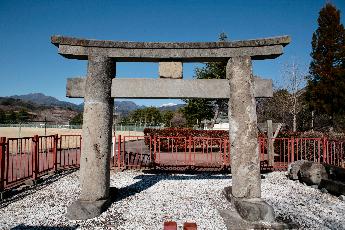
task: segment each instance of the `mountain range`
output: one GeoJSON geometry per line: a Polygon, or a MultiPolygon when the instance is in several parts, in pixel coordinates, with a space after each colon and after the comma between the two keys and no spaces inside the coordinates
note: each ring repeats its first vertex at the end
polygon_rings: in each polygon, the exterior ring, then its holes
{"type": "MultiPolygon", "coordinates": [[[[54,97],[45,95],[41,93],[29,93],[31,94],[19,95],[15,95],[2,98],[2,101],[7,98],[8,99],[10,98],[17,99],[16,104],[20,103],[20,101],[29,103],[37,106],[50,107],[58,107],[64,109],[80,112],[82,112],[84,104],[83,103],[79,104],[75,104],[70,102],[62,101],[54,97]]],[[[139,105],[131,101],[115,101],[115,111],[123,115],[128,115],[132,111],[138,109],[142,109],[147,106],[139,105]]],[[[157,108],[162,111],[168,110],[173,111],[184,106],[184,104],[175,104],[169,103],[157,108]]]]}
{"type": "Polygon", "coordinates": [[[79,104],[79,105],[72,103],[64,101],[61,101],[51,96],[47,96],[41,93],[29,93],[31,94],[21,95],[15,95],[7,97],[8,98],[20,99],[21,100],[27,102],[35,103],[39,105],[48,106],[55,106],[63,108],[67,108],[78,111],[82,111],[83,109],[83,104],[79,104]]]}

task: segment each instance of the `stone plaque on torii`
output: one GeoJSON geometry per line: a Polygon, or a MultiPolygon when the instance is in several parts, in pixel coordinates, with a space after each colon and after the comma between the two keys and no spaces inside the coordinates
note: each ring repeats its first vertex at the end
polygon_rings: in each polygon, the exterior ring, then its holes
{"type": "Polygon", "coordinates": [[[252,221],[260,220],[275,221],[270,212],[271,207],[261,199],[261,181],[257,137],[257,122],[255,97],[272,97],[272,81],[254,77],[252,73],[252,60],[274,59],[283,53],[283,47],[290,43],[290,38],[285,36],[253,40],[222,42],[125,42],[80,39],[60,36],[53,36],[50,41],[59,48],[59,54],[70,59],[88,60],[87,78],[73,78],[67,80],[67,97],[84,98],[83,133],[83,139],[80,169],[80,178],[81,194],[79,200],[73,203],[68,209],[68,217],[74,219],[83,219],[95,217],[103,211],[109,202],[110,172],[110,161],[114,98],[229,98],[229,122],[230,126],[229,135],[231,146],[232,189],[226,189],[226,195],[231,198],[234,205],[242,218],[252,221]],[[227,62],[226,71],[226,79],[204,79],[182,80],[182,62],[227,62]],[[116,62],[160,62],[159,71],[160,79],[145,79],[141,78],[115,79],[116,62]]]}

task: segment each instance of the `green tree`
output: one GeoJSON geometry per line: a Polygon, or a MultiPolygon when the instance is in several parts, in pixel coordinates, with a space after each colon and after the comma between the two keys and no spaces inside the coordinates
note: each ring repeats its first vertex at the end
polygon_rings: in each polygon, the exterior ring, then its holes
{"type": "Polygon", "coordinates": [[[177,113],[174,113],[172,118],[171,121],[171,126],[174,127],[181,127],[179,128],[185,127],[187,123],[185,122],[187,122],[185,117],[184,117],[183,113],[179,112],[175,112],[177,113]]]}
{"type": "Polygon", "coordinates": [[[205,119],[209,120],[212,119],[214,113],[213,108],[214,110],[214,105],[213,105],[211,100],[205,99],[189,99],[185,101],[187,101],[187,105],[184,108],[180,109],[187,121],[187,125],[190,127],[200,122],[205,119]]]}
{"type": "MultiPolygon", "coordinates": [[[[187,99],[183,100],[188,104],[182,111],[184,115],[187,120],[187,125],[191,126],[205,119],[209,120],[213,118],[213,122],[216,120],[220,112],[224,112],[227,113],[228,103],[228,99],[215,99],[217,100],[209,99],[187,99]]],[[[226,62],[209,62],[211,63],[206,63],[204,67],[200,68],[196,68],[195,73],[195,79],[226,79],[226,62]]],[[[225,33],[221,33],[219,36],[219,41],[222,42],[229,40],[225,33]]]]}
{"type": "Polygon", "coordinates": [[[17,114],[17,118],[20,123],[21,121],[21,123],[26,121],[29,120],[29,116],[30,116],[28,112],[24,109],[21,109],[17,114]]]}
{"type": "Polygon", "coordinates": [[[319,113],[326,113],[329,117],[330,124],[333,128],[335,124],[334,119],[336,116],[345,112],[345,31],[344,27],[340,22],[340,11],[336,9],[337,8],[328,2],[319,12],[318,23],[318,29],[313,33],[312,42],[312,54],[311,52],[312,61],[310,65],[310,75],[307,86],[307,98],[310,108],[319,113]]]}
{"type": "Polygon", "coordinates": [[[142,125],[144,124],[149,125],[157,125],[161,123],[162,121],[162,117],[160,112],[157,108],[153,107],[149,107],[142,109],[138,109],[132,112],[130,116],[132,121],[132,122],[139,123],[142,125]]]}
{"type": "Polygon", "coordinates": [[[121,119],[120,124],[125,125],[131,124],[130,123],[130,116],[123,116],[121,119]]]}
{"type": "Polygon", "coordinates": [[[74,116],[70,122],[70,125],[82,125],[83,123],[83,113],[79,113],[75,116],[74,116]]]}
{"type": "Polygon", "coordinates": [[[1,108],[0,110],[0,124],[2,124],[6,123],[6,114],[1,108]]]}
{"type": "Polygon", "coordinates": [[[10,111],[9,114],[8,113],[6,120],[7,118],[7,123],[17,123],[17,116],[16,112],[12,111],[10,111]]]}
{"type": "Polygon", "coordinates": [[[174,116],[174,112],[167,110],[168,111],[164,111],[161,113],[162,117],[162,121],[165,127],[171,127],[171,121],[174,116]]]}

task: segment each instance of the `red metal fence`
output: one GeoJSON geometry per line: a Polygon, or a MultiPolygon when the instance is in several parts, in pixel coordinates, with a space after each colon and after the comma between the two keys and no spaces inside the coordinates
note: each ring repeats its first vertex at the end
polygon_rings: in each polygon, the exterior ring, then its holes
{"type": "Polygon", "coordinates": [[[221,138],[185,137],[170,137],[130,136],[123,136],[119,135],[113,150],[114,153],[113,164],[116,168],[135,168],[157,166],[189,166],[212,167],[221,167],[230,166],[230,155],[229,151],[230,147],[228,141],[221,138]]]}
{"type": "MultiPolygon", "coordinates": [[[[117,168],[135,168],[155,166],[191,166],[227,168],[231,166],[230,151],[230,144],[228,138],[189,137],[163,137],[157,136],[153,137],[147,136],[138,136],[134,137],[124,136],[118,136],[116,142],[119,144],[114,145],[114,158],[113,165],[117,168]]],[[[258,138],[260,160],[262,170],[271,170],[280,171],[287,170],[289,163],[298,160],[306,160],[329,164],[345,168],[345,148],[344,144],[345,140],[330,140],[326,138],[273,138],[274,152],[274,163],[270,168],[268,165],[268,142],[267,138],[258,138]]]]}
{"type": "MultiPolygon", "coordinates": [[[[116,169],[167,166],[219,168],[229,168],[231,164],[230,151],[230,144],[228,138],[189,137],[133,136],[119,136],[114,139],[114,143],[112,164],[116,169]]],[[[35,180],[47,173],[73,167],[79,167],[80,161],[82,139],[80,135],[52,135],[50,136],[40,136],[17,138],[8,138],[0,137],[0,191],[13,187],[27,180],[35,180]]],[[[297,160],[308,160],[332,165],[345,168],[345,140],[334,140],[325,138],[272,138],[274,149],[274,166],[268,166],[268,138],[258,138],[260,160],[262,169],[275,170],[287,170],[288,164],[297,160]]]]}
{"type": "MultiPolygon", "coordinates": [[[[328,164],[340,167],[345,167],[345,151],[344,144],[345,140],[334,140],[325,137],[321,138],[272,138],[272,141],[274,141],[274,151],[275,155],[274,160],[273,170],[287,170],[288,164],[295,161],[300,160],[305,160],[328,164]]],[[[267,138],[259,138],[260,150],[260,161],[268,160],[268,142],[267,138]]]]}
{"type": "Polygon", "coordinates": [[[81,135],[62,135],[38,136],[37,135],[33,137],[11,138],[0,137],[0,191],[13,187],[22,183],[27,180],[35,180],[51,171],[57,171],[63,168],[72,167],[79,167],[81,143],[81,135]]]}

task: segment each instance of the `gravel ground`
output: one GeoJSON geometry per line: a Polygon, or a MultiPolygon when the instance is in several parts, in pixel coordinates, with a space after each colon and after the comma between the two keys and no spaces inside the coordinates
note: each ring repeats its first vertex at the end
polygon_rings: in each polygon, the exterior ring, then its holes
{"type": "MultiPolygon", "coordinates": [[[[231,185],[231,178],[226,175],[204,174],[191,175],[185,174],[149,174],[138,171],[127,171],[115,173],[111,172],[111,186],[119,188],[119,194],[117,199],[108,210],[98,217],[87,221],[70,221],[65,218],[66,209],[70,203],[79,197],[79,183],[78,179],[79,171],[61,177],[61,178],[49,184],[32,189],[20,195],[14,196],[12,200],[0,204],[0,229],[26,229],[34,227],[40,228],[44,227],[66,227],[66,229],[150,229],[162,229],[163,222],[169,220],[176,221],[180,227],[186,221],[198,223],[198,229],[226,229],[223,220],[216,209],[232,209],[221,193],[224,187],[231,185]]],[[[334,196],[322,193],[318,190],[306,186],[298,182],[288,180],[283,173],[270,173],[262,181],[263,198],[274,207],[277,217],[281,220],[292,222],[301,228],[330,229],[345,229],[345,203],[334,196]]]]}

